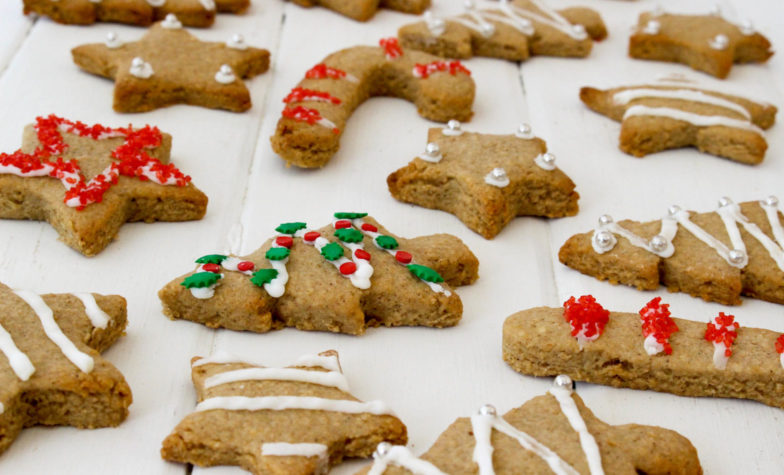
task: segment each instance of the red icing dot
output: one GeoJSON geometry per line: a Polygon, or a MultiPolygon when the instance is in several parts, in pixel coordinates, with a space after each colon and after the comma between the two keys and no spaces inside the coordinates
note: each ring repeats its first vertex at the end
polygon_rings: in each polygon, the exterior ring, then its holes
{"type": "Polygon", "coordinates": [[[395,256],[396,260],[400,262],[400,263],[407,264],[411,262],[412,260],[412,256],[410,253],[403,251],[396,251],[395,256]]]}
{"type": "Polygon", "coordinates": [[[384,38],[379,41],[379,45],[384,48],[387,59],[394,59],[399,57],[403,55],[403,51],[399,45],[397,38],[393,37],[388,38],[384,38]]]}
{"type": "Polygon", "coordinates": [[[202,270],[205,271],[215,273],[219,273],[221,269],[220,265],[211,263],[206,264],[202,265],[202,270]]]}
{"type": "Polygon", "coordinates": [[[334,79],[341,79],[346,77],[346,73],[339,69],[329,67],[322,63],[316,65],[312,68],[306,72],[305,77],[309,79],[323,79],[327,78],[334,79]]]}
{"type": "Polygon", "coordinates": [[[357,268],[356,264],[353,262],[346,262],[341,265],[340,264],[339,271],[344,275],[348,275],[352,274],[356,272],[357,268]]]}
{"type": "Polygon", "coordinates": [[[576,336],[581,333],[586,339],[602,334],[605,326],[609,320],[609,311],[605,309],[597,303],[594,297],[590,295],[585,295],[576,300],[573,296],[564,303],[564,317],[570,324],[572,328],[571,335],[576,336]]]}
{"type": "Polygon", "coordinates": [[[417,63],[414,67],[413,74],[417,77],[424,79],[428,78],[432,74],[439,72],[447,72],[452,75],[455,75],[459,73],[470,75],[472,73],[459,61],[452,61],[448,62],[444,61],[436,61],[426,64],[421,64],[417,63]]]}
{"type": "Polygon", "coordinates": [[[308,242],[312,242],[316,240],[319,236],[320,238],[320,233],[319,233],[315,231],[311,231],[304,234],[303,239],[308,242]]]}
{"type": "Polygon", "coordinates": [[[255,268],[255,264],[253,262],[247,261],[242,261],[237,264],[237,269],[242,272],[249,271],[253,270],[255,268]]]}
{"type": "Polygon", "coordinates": [[[294,102],[316,101],[317,102],[326,102],[338,105],[342,102],[340,99],[333,96],[326,92],[319,91],[300,87],[295,87],[283,100],[283,102],[288,104],[294,102]]]}
{"type": "Polygon", "coordinates": [[[678,326],[670,316],[669,304],[661,304],[661,297],[657,297],[647,303],[639,312],[642,322],[642,331],[644,338],[653,335],[657,342],[662,345],[666,354],[672,354],[672,349],[669,343],[669,339],[671,335],[679,330],[678,326]]]}
{"type": "Polygon", "coordinates": [[[372,232],[378,232],[378,228],[375,226],[371,224],[367,223],[363,223],[361,226],[361,229],[365,231],[372,232]]]}
{"type": "Polygon", "coordinates": [[[371,258],[371,254],[366,251],[362,249],[357,249],[354,251],[354,255],[359,259],[367,260],[368,262],[371,258]]]}
{"type": "Polygon", "coordinates": [[[735,316],[723,314],[725,312],[720,312],[713,322],[708,322],[704,336],[706,340],[715,343],[720,344],[725,346],[725,356],[729,357],[733,354],[731,347],[738,335],[737,331],[740,325],[734,321],[735,316]]]}
{"type": "Polygon", "coordinates": [[[283,247],[287,248],[291,248],[293,244],[293,240],[291,236],[278,236],[275,240],[276,244],[283,247]]]}
{"type": "Polygon", "coordinates": [[[777,338],[775,345],[776,351],[781,354],[784,354],[784,333],[777,338]]]}

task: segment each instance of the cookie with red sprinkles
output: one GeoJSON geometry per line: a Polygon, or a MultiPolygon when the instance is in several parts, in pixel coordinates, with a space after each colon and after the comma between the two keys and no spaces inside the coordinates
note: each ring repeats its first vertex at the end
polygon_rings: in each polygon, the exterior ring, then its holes
{"type": "Polygon", "coordinates": [[[251,254],[243,257],[220,254],[208,254],[195,259],[197,269],[172,281],[159,291],[164,313],[170,318],[190,320],[214,328],[266,332],[284,327],[361,335],[371,326],[425,326],[441,328],[456,325],[462,317],[462,302],[452,288],[473,283],[477,278],[478,261],[469,248],[453,235],[439,234],[407,239],[393,235],[365,213],[340,212],[334,214],[332,224],[319,229],[310,229],[305,222],[285,222],[275,228],[276,235],[251,254]]]}
{"type": "Polygon", "coordinates": [[[321,6],[352,19],[359,21],[367,21],[371,19],[380,8],[388,9],[404,13],[419,14],[423,12],[430,6],[431,0],[292,0],[293,3],[305,7],[321,6]]]}
{"type": "Polygon", "coordinates": [[[62,241],[74,249],[88,256],[96,255],[113,240],[124,223],[130,221],[181,221],[201,219],[206,211],[207,197],[190,183],[191,179],[169,162],[172,137],[149,125],[140,128],[128,127],[111,128],[99,124],[91,125],[51,115],[37,118],[35,123],[25,127],[22,147],[13,153],[0,153],[0,218],[13,219],[46,220],[57,230],[62,241]]]}

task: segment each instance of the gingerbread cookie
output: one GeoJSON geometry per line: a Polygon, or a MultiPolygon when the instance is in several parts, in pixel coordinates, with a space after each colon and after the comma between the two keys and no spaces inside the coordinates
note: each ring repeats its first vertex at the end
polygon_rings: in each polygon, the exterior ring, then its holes
{"type": "Polygon", "coordinates": [[[562,308],[537,307],[514,314],[505,321],[503,331],[503,359],[515,370],[526,375],[547,376],[565,373],[575,379],[618,387],[648,389],[680,395],[752,399],[774,407],[784,408],[784,393],[780,390],[784,383],[784,336],[770,330],[741,327],[731,315],[720,314],[707,323],[670,317],[669,307],[658,297],[649,302],[637,314],[608,312],[589,295],[578,298],[571,297],[562,308]]]}
{"type": "Polygon", "coordinates": [[[321,6],[358,21],[366,21],[372,18],[379,8],[385,8],[405,13],[420,14],[430,6],[430,0],[291,0],[296,4],[305,7],[321,6]]]}
{"type": "Polygon", "coordinates": [[[516,61],[526,60],[532,55],[542,55],[564,57],[587,57],[592,48],[593,41],[605,38],[607,34],[605,26],[600,16],[593,10],[581,7],[573,7],[558,11],[553,10],[539,0],[503,0],[496,6],[477,8],[471,0],[465,2],[466,13],[445,19],[428,16],[423,21],[401,27],[398,32],[401,45],[406,48],[424,51],[442,57],[466,59],[476,55],[516,61]]]}
{"type": "Polygon", "coordinates": [[[124,43],[114,33],[110,33],[105,43],[97,43],[78,46],[72,50],[73,60],[80,67],[88,72],[114,80],[115,84],[113,107],[117,112],[144,112],[175,104],[186,104],[238,112],[251,108],[251,100],[249,92],[242,80],[264,73],[269,68],[269,51],[248,46],[241,35],[234,35],[227,43],[207,42],[201,41],[182,28],[182,24],[173,15],[169,15],[164,21],[154,24],[140,41],[124,43]]]}
{"type": "Polygon", "coordinates": [[[289,163],[299,167],[311,168],[324,166],[337,151],[344,126],[355,109],[371,96],[393,96],[408,100],[416,105],[419,114],[426,119],[444,123],[451,119],[468,120],[472,115],[471,108],[475,92],[475,86],[469,71],[457,61],[445,62],[425,53],[401,49],[394,38],[380,40],[380,47],[360,46],[346,49],[334,53],[305,73],[305,77],[284,100],[286,104],[271,140],[273,150],[289,163]]]}
{"type": "Polygon", "coordinates": [[[37,118],[36,123],[25,127],[22,148],[11,154],[0,153],[0,218],[15,219],[46,220],[54,227],[64,243],[87,256],[93,256],[105,248],[115,237],[124,222],[183,221],[201,219],[206,211],[207,197],[190,183],[190,178],[168,162],[172,137],[151,126],[110,128],[98,124],[90,126],[51,115],[37,118]]]}
{"type": "Polygon", "coordinates": [[[243,13],[250,4],[249,0],[124,0],[23,0],[25,14],[33,13],[49,17],[58,23],[87,25],[96,22],[112,22],[144,26],[165,18],[167,14],[175,14],[184,25],[195,27],[208,27],[213,24],[216,12],[235,13],[243,13]]]}
{"type": "Polygon", "coordinates": [[[287,326],[305,330],[331,331],[359,335],[369,326],[415,326],[445,327],[456,325],[462,316],[462,302],[450,287],[473,283],[477,277],[478,261],[468,248],[454,236],[442,234],[406,239],[393,236],[365,213],[335,213],[333,223],[319,230],[311,230],[302,222],[283,223],[276,228],[278,235],[249,256],[206,255],[196,260],[197,270],[167,284],[159,293],[165,314],[173,319],[186,319],[213,327],[265,332],[287,326]]]}
{"type": "Polygon", "coordinates": [[[606,90],[584,87],[580,90],[580,98],[592,110],[621,122],[620,147],[626,153],[639,157],[664,150],[690,146],[697,147],[700,151],[747,164],[757,164],[762,162],[767,146],[763,130],[770,128],[774,124],[777,108],[767,103],[759,103],[741,97],[701,88],[689,82],[679,81],[661,81],[647,85],[620,87],[606,90]]]}
{"type": "Polygon", "coordinates": [[[131,391],[121,373],[98,354],[113,344],[122,334],[126,325],[126,302],[121,296],[105,296],[87,293],[38,295],[27,290],[13,290],[0,283],[0,454],[7,450],[23,428],[38,425],[66,425],[81,428],[115,427],[127,417],[128,407],[132,401],[131,391]]]}
{"type": "Polygon", "coordinates": [[[433,209],[440,209],[455,215],[471,229],[489,239],[495,237],[515,216],[528,215],[554,217],[572,216],[577,213],[579,195],[574,191],[575,185],[555,164],[555,156],[548,152],[544,141],[533,136],[530,126],[522,124],[514,135],[494,135],[465,132],[458,121],[450,121],[446,128],[430,128],[428,134],[428,142],[424,153],[402,168],[389,175],[387,182],[390,191],[396,199],[433,209]]]}
{"type": "Polygon", "coordinates": [[[224,465],[237,465],[255,474],[279,474],[300,475],[325,473],[345,457],[368,457],[381,441],[402,444],[407,442],[407,429],[382,401],[361,402],[349,393],[348,382],[341,369],[337,352],[331,350],[317,355],[305,355],[289,367],[273,368],[257,366],[226,354],[192,359],[192,380],[197,392],[198,403],[194,412],[184,418],[162,443],[161,456],[166,460],[203,466],[224,465]]]}
{"type": "Polygon", "coordinates": [[[755,30],[750,21],[736,24],[722,17],[720,10],[715,10],[711,15],[683,15],[666,13],[660,8],[650,12],[643,13],[639,16],[637,28],[629,39],[629,56],[633,58],[682,63],[692,68],[723,79],[727,77],[734,63],[765,62],[773,54],[769,40],[755,30]]]}
{"type": "Polygon", "coordinates": [[[583,273],[616,284],[620,283],[644,290],[656,290],[661,282],[671,292],[684,292],[694,296],[728,305],[739,305],[743,295],[784,305],[784,229],[777,199],[772,196],[764,200],[735,204],[727,197],[720,199],[718,211],[698,214],[674,206],[670,207],[666,216],[659,221],[644,222],[626,221],[616,222],[608,215],[601,216],[597,228],[592,232],[572,236],[560,249],[559,258],[562,263],[583,273]]]}
{"type": "Polygon", "coordinates": [[[689,440],[676,432],[659,427],[633,424],[612,426],[598,419],[575,392],[572,380],[567,375],[559,375],[546,395],[539,396],[501,416],[493,406],[485,405],[469,418],[460,418],[453,422],[421,458],[414,457],[405,447],[381,443],[375,453],[373,466],[358,473],[374,475],[402,475],[409,474],[432,475],[459,474],[547,474],[552,473],[568,475],[587,474],[663,474],[700,475],[702,471],[696,450],[689,440]]]}

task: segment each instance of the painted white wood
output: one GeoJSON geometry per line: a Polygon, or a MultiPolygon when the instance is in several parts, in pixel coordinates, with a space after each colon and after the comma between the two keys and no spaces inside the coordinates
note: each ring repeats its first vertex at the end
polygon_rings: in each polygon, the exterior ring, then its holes
{"type": "MultiPolygon", "coordinates": [[[[782,61],[775,55],[767,65],[736,66],[727,81],[713,81],[682,66],[627,59],[626,40],[639,12],[653,7],[653,1],[549,0],[553,6],[583,4],[600,10],[611,32],[586,60],[535,57],[520,65],[480,57],[466,62],[478,86],[474,118],[464,128],[481,132],[511,133],[519,122],[528,121],[558,157],[558,165],[574,179],[581,195],[579,216],[556,221],[519,217],[492,241],[482,239],[449,214],[398,203],[385,191],[385,177],[424,149],[427,128],[436,125],[419,117],[411,104],[392,98],[374,98],[359,108],[347,125],[339,153],[321,170],[288,169],[268,146],[286,95],[310,67],[334,50],[359,44],[374,44],[416,18],[383,10],[370,23],[357,23],[321,9],[306,10],[279,0],[257,0],[245,16],[220,15],[212,30],[192,30],[203,39],[221,40],[236,32],[272,51],[272,71],[248,82],[255,106],[247,113],[237,114],[180,106],[142,114],[117,114],[111,111],[112,83],[80,72],[71,62],[69,48],[84,42],[99,41],[112,29],[128,40],[142,35],[142,29],[112,25],[66,27],[42,18],[25,34],[31,22],[4,1],[0,8],[0,122],[0,151],[10,151],[19,146],[22,127],[36,116],[53,112],[72,118],[115,125],[151,123],[174,135],[173,159],[211,199],[206,218],[198,223],[126,224],[116,241],[97,257],[87,259],[60,244],[48,224],[0,221],[0,280],[12,286],[43,292],[91,291],[122,294],[129,300],[129,333],[105,354],[125,373],[135,395],[130,418],[118,428],[86,432],[68,428],[28,428],[0,460],[0,473],[184,473],[186,467],[159,459],[160,442],[195,403],[188,363],[190,357],[224,349],[270,365],[284,365],[302,354],[337,348],[354,394],[362,399],[384,399],[408,425],[413,451],[421,454],[453,420],[491,402],[504,412],[547,390],[550,381],[517,375],[500,360],[501,325],[508,314],[537,305],[558,305],[572,294],[593,293],[609,309],[635,311],[656,295],[664,296],[677,316],[705,321],[726,308],[681,295],[616,287],[573,272],[557,262],[556,251],[569,235],[590,229],[599,215],[607,211],[618,218],[655,219],[673,202],[698,210],[711,209],[723,194],[743,201],[781,192],[783,135],[781,123],[768,132],[769,152],[764,164],[752,168],[684,149],[636,159],[617,150],[618,124],[583,107],[577,96],[580,86],[611,87],[674,71],[784,105],[782,61]],[[458,291],[464,303],[464,320],[455,328],[440,330],[411,328],[371,329],[362,337],[285,330],[263,335],[209,329],[186,321],[171,322],[162,315],[156,291],[169,280],[191,269],[196,256],[228,249],[230,229],[242,223],[241,250],[246,253],[258,247],[281,221],[302,220],[320,227],[336,211],[368,211],[392,231],[407,237],[446,231],[463,239],[480,259],[480,280],[458,291]]],[[[784,456],[784,412],[746,401],[699,399],[581,384],[578,391],[598,416],[610,423],[653,423],[680,431],[697,446],[706,473],[776,473],[784,456]]],[[[735,0],[721,2],[727,14],[747,14],[776,45],[784,44],[784,32],[775,0],[748,3],[735,0]]],[[[784,330],[781,306],[750,300],[733,309],[741,324],[784,330]]],[[[673,0],[661,3],[668,9],[708,10],[712,2],[696,0],[683,7],[673,0]]],[[[436,14],[459,12],[461,1],[433,0],[436,14]]],[[[241,474],[238,468],[195,469],[201,475],[241,474]]],[[[332,471],[349,475],[367,462],[355,460],[332,471]]]]}

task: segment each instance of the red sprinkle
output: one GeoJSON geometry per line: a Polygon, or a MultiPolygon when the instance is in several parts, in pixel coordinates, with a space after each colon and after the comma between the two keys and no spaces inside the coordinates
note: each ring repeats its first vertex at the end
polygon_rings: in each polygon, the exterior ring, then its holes
{"type": "Polygon", "coordinates": [[[293,238],[290,236],[278,236],[275,241],[277,245],[287,248],[291,248],[293,244],[293,238]]]}
{"type": "Polygon", "coordinates": [[[352,227],[352,223],[350,221],[346,220],[339,220],[335,222],[334,227],[336,229],[348,228],[352,227]]]}
{"type": "Polygon", "coordinates": [[[403,264],[407,264],[411,262],[412,260],[412,256],[410,253],[403,251],[396,251],[395,256],[396,260],[403,264]]]}
{"type": "Polygon", "coordinates": [[[378,232],[378,228],[375,226],[371,224],[367,223],[363,223],[361,226],[361,229],[365,231],[372,232],[378,232]]]}
{"type": "Polygon", "coordinates": [[[454,75],[461,73],[468,74],[470,77],[471,73],[460,61],[452,61],[448,62],[444,61],[435,61],[427,64],[421,64],[417,63],[414,67],[413,72],[415,76],[424,79],[428,78],[431,75],[438,72],[449,72],[449,74],[454,75]]]}
{"type": "Polygon", "coordinates": [[[312,68],[306,72],[305,77],[309,79],[323,79],[327,78],[334,79],[341,79],[347,76],[347,73],[339,69],[329,67],[322,63],[316,65],[312,68]]]}
{"type": "Polygon", "coordinates": [[[725,356],[729,357],[733,354],[731,347],[738,335],[737,332],[739,325],[734,319],[734,315],[725,315],[724,312],[720,312],[713,322],[708,322],[704,336],[706,340],[715,343],[720,344],[725,346],[725,356]]]}
{"type": "Polygon", "coordinates": [[[403,51],[398,42],[397,38],[393,37],[388,38],[384,38],[379,41],[379,45],[384,48],[387,59],[393,59],[403,56],[403,51]]]}
{"type": "Polygon", "coordinates": [[[255,264],[253,262],[247,261],[242,261],[237,264],[237,269],[242,272],[249,271],[253,270],[255,268],[255,264]]]}
{"type": "Polygon", "coordinates": [[[356,272],[357,268],[356,264],[353,262],[346,262],[341,265],[340,264],[339,271],[344,275],[348,275],[352,274],[356,272]]]}
{"type": "Polygon", "coordinates": [[[354,253],[355,256],[359,259],[361,259],[369,261],[371,258],[371,254],[366,251],[362,249],[356,249],[354,253]]]}
{"type": "Polygon", "coordinates": [[[781,354],[784,354],[784,334],[781,334],[776,341],[775,346],[777,352],[781,354]]]}
{"type": "Polygon", "coordinates": [[[283,100],[284,103],[312,101],[323,102],[328,102],[337,105],[341,104],[341,99],[332,96],[328,93],[310,89],[299,87],[295,87],[283,100]]]}
{"type": "Polygon", "coordinates": [[[202,270],[205,271],[215,273],[219,273],[221,269],[221,266],[217,264],[209,263],[207,264],[202,265],[202,270]]]}
{"type": "Polygon", "coordinates": [[[603,333],[605,325],[609,322],[609,312],[596,302],[595,298],[591,295],[585,295],[580,297],[576,301],[575,297],[570,297],[564,304],[564,317],[570,324],[572,328],[571,335],[574,336],[581,334],[586,338],[598,337],[603,333]]]}
{"type": "Polygon", "coordinates": [[[311,231],[304,234],[303,239],[308,242],[312,242],[316,240],[319,236],[320,238],[320,233],[315,231],[311,231]]]}
{"type": "MultiPolygon", "coordinates": [[[[302,106],[297,106],[292,108],[290,107],[285,108],[282,112],[283,117],[307,123],[311,125],[317,124],[324,119],[316,109],[309,108],[302,106]]],[[[339,134],[340,130],[336,127],[332,129],[335,134],[339,134]]]]}
{"type": "Polygon", "coordinates": [[[679,330],[678,326],[670,316],[669,304],[661,304],[661,297],[657,297],[647,303],[639,312],[642,322],[642,331],[644,338],[653,335],[657,342],[664,347],[664,352],[669,355],[672,354],[672,349],[669,343],[669,339],[671,335],[679,330]]]}

